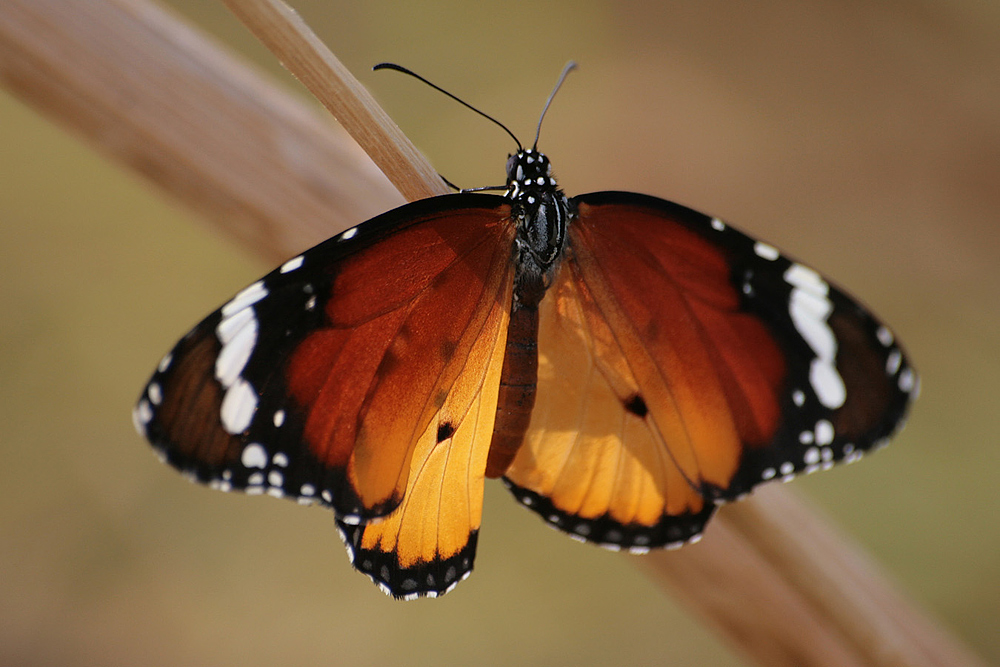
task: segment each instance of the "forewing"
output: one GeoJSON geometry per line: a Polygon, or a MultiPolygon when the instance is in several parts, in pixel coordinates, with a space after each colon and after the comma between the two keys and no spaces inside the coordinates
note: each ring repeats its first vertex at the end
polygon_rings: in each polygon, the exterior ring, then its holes
{"type": "Polygon", "coordinates": [[[495,312],[509,309],[510,257],[514,231],[504,199],[491,196],[454,195],[417,202],[389,212],[320,244],[254,283],[193,329],[159,364],[135,410],[136,425],[171,465],[214,487],[289,497],[328,505],[350,522],[388,515],[400,503],[407,486],[413,452],[421,436],[446,404],[460,411],[452,390],[460,385],[466,406],[480,399],[466,385],[487,372],[489,354],[472,354],[480,336],[503,336],[495,312]]]}

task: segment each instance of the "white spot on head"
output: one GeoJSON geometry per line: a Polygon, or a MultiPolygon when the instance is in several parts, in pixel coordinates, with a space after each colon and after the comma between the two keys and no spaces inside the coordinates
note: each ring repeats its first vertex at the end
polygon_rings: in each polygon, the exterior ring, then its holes
{"type": "Polygon", "coordinates": [[[229,434],[237,434],[243,432],[250,424],[257,405],[257,397],[253,387],[242,377],[237,379],[227,390],[221,404],[220,415],[223,427],[229,434]]]}
{"type": "Polygon", "coordinates": [[[262,469],[267,466],[268,456],[264,447],[258,443],[250,443],[245,446],[241,454],[241,462],[244,467],[249,468],[257,468],[262,469]]]}
{"type": "MultiPolygon", "coordinates": [[[[347,514],[340,517],[341,521],[349,525],[359,525],[361,520],[359,515],[353,514],[347,514]]],[[[324,490],[324,499],[326,496],[327,492],[324,490]]]]}
{"type": "Polygon", "coordinates": [[[147,389],[147,393],[150,401],[153,405],[160,405],[162,398],[162,391],[159,383],[151,382],[147,389]]]}
{"type": "Polygon", "coordinates": [[[284,274],[296,270],[302,266],[304,260],[303,256],[300,255],[296,257],[289,260],[283,264],[280,268],[280,273],[284,274]]]}
{"type": "Polygon", "coordinates": [[[338,238],[342,241],[349,240],[354,237],[357,233],[357,227],[353,227],[343,232],[338,238]]]}
{"type": "Polygon", "coordinates": [[[268,292],[264,286],[262,281],[257,281],[240,292],[221,309],[222,317],[225,319],[250,306],[267,296],[268,292]]]}
{"type": "Polygon", "coordinates": [[[283,425],[285,417],[285,411],[280,409],[274,412],[273,421],[275,427],[280,427],[283,425]]]}
{"type": "Polygon", "coordinates": [[[823,419],[816,421],[815,430],[815,440],[818,445],[828,445],[833,441],[835,433],[834,426],[830,421],[823,419]]]}
{"type": "Polygon", "coordinates": [[[725,225],[720,219],[716,218],[711,218],[711,225],[714,229],[718,231],[722,231],[725,229],[725,225]]]}
{"type": "Polygon", "coordinates": [[[780,255],[777,249],[770,245],[762,242],[756,242],[754,246],[754,252],[760,257],[769,261],[777,260],[780,255]]]}

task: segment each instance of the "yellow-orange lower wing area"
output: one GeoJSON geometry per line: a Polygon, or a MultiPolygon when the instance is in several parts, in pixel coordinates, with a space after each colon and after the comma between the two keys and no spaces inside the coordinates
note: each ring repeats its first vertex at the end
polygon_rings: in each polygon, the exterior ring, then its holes
{"type": "Polygon", "coordinates": [[[381,520],[351,524],[338,517],[337,522],[353,565],[389,595],[404,599],[445,594],[471,573],[481,516],[486,463],[493,430],[509,315],[511,288],[509,282],[505,294],[491,311],[485,327],[476,341],[466,364],[440,409],[419,437],[413,451],[402,501],[395,510],[381,520]]]}
{"type": "Polygon", "coordinates": [[[676,406],[669,400],[653,411],[646,403],[639,378],[649,386],[654,368],[635,355],[626,358],[622,342],[616,340],[586,286],[577,279],[572,259],[567,262],[540,307],[538,389],[533,413],[525,440],[503,479],[519,501],[555,527],[583,541],[640,552],[650,548],[682,544],[699,534],[715,507],[699,493],[699,471],[688,447],[665,443],[663,433],[682,428],[676,406]]]}

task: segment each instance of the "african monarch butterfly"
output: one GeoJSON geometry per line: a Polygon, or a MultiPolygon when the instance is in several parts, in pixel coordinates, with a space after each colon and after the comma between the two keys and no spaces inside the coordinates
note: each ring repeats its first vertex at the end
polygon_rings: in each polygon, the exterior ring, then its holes
{"type": "Polygon", "coordinates": [[[763,482],[830,467],[880,445],[899,427],[919,382],[892,333],[859,304],[814,271],[717,219],[659,198],[624,192],[600,192],[567,198],[560,189],[536,143],[508,158],[503,196],[461,192],[413,202],[364,222],[289,260],[242,291],[196,326],[161,360],[133,412],[136,428],[175,467],[216,488],[287,497],[332,508],[353,565],[393,597],[409,599],[446,593],[471,572],[480,520],[485,477],[501,477],[519,502],[575,538],[634,553],[695,541],[719,503],[736,499],[763,482]]]}

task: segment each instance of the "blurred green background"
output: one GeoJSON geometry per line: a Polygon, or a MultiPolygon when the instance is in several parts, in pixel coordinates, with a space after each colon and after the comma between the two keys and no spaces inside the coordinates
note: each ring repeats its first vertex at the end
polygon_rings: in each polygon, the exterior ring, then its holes
{"type": "MultiPolygon", "coordinates": [[[[860,297],[896,329],[922,374],[923,392],[907,428],[890,448],[860,463],[792,483],[872,553],[911,596],[986,658],[1000,661],[1000,288],[1000,3],[967,0],[877,3],[769,1],[751,4],[719,2],[342,2],[297,0],[296,8],[447,177],[463,186],[498,183],[510,144],[503,133],[447,99],[398,75],[368,71],[386,59],[411,67],[501,119],[528,143],[545,96],[568,58],[581,63],[550,111],[541,140],[567,193],[620,188],[655,194],[719,216],[805,260],[860,297]]],[[[515,505],[498,483],[489,483],[475,575],[444,599],[403,604],[386,598],[348,565],[329,513],[280,501],[223,494],[187,483],[155,458],[130,425],[130,407],[162,353],[197,320],[270,267],[242,254],[193,215],[4,92],[0,107],[0,420],[6,429],[0,443],[0,665],[656,664],[738,665],[742,661],[673,599],[666,598],[621,555],[573,543],[515,505]]],[[[176,0],[173,8],[295,89],[302,90],[218,3],[176,0]]]]}

